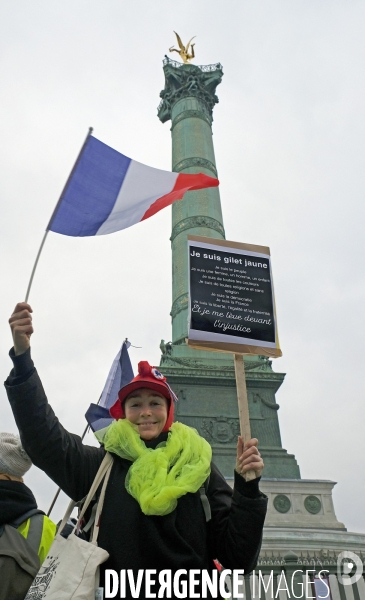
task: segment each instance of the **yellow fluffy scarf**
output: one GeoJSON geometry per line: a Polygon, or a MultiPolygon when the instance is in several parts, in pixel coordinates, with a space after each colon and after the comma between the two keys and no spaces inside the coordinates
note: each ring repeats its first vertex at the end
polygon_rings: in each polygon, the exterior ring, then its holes
{"type": "Polygon", "coordinates": [[[189,492],[197,492],[210,474],[210,465],[212,453],[210,445],[198,433],[195,429],[178,422],[173,423],[170,429],[167,441],[159,444],[155,449],[147,448],[133,425],[125,418],[112,423],[105,431],[102,441],[106,450],[128,460],[133,461],[126,478],[126,489],[138,502],[143,513],[147,515],[166,515],[172,512],[176,507],[178,498],[189,492]]]}

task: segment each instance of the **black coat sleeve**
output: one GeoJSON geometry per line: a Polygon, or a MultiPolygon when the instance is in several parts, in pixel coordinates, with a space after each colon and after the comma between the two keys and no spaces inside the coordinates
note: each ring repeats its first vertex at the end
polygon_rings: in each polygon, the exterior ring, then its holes
{"type": "Polygon", "coordinates": [[[260,492],[252,493],[254,487],[258,490],[257,481],[246,483],[242,477],[235,472],[235,482],[233,491],[229,486],[213,462],[207,491],[212,517],[208,525],[209,542],[211,557],[218,560],[226,569],[244,569],[245,573],[249,573],[255,568],[261,547],[263,527],[267,509],[267,497],[260,492]]]}
{"type": "Polygon", "coordinates": [[[103,449],[82,444],[80,436],[68,432],[60,423],[48,402],[40,379],[36,370],[32,369],[29,376],[24,381],[10,376],[5,384],[8,396],[19,431],[23,446],[35,465],[44,471],[68,496],[77,501],[83,498],[89,490],[105,453],[103,449]],[[18,380],[23,382],[17,385],[18,380]]]}

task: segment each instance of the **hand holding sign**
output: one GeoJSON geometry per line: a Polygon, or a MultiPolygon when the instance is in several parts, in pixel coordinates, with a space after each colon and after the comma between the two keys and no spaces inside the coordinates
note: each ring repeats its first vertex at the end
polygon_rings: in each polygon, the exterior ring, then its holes
{"type": "Polygon", "coordinates": [[[237,458],[235,470],[238,473],[246,479],[246,473],[249,471],[254,471],[256,477],[260,477],[264,466],[262,458],[258,449],[258,441],[256,438],[250,439],[245,445],[243,438],[239,435],[237,446],[237,458]]]}

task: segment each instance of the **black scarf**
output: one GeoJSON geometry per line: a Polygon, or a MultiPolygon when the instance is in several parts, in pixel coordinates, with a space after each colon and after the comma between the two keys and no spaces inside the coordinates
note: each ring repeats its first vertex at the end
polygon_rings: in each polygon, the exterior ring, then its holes
{"type": "Polygon", "coordinates": [[[22,482],[0,480],[0,525],[10,523],[17,518],[30,510],[37,508],[37,504],[34,496],[30,489],[22,482]]]}

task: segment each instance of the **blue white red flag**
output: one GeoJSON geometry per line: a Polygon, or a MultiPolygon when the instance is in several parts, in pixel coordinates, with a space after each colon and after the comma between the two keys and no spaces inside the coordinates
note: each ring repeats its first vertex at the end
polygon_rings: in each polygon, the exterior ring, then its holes
{"type": "Polygon", "coordinates": [[[185,174],[159,170],[140,163],[125,156],[89,134],[49,223],[47,230],[71,236],[91,236],[108,234],[124,229],[148,218],[163,208],[182,198],[186,192],[220,185],[219,181],[204,174],[185,174]]]}
{"type": "Polygon", "coordinates": [[[109,413],[109,409],[117,400],[119,390],[134,378],[133,371],[128,351],[130,344],[128,341],[124,341],[120,350],[114,360],[108,376],[98,404],[91,404],[85,415],[87,421],[93,431],[97,431],[111,424],[112,418],[109,413]]]}

